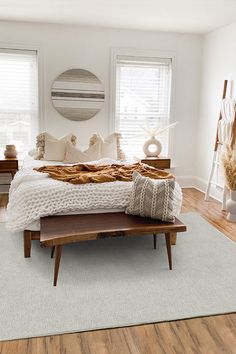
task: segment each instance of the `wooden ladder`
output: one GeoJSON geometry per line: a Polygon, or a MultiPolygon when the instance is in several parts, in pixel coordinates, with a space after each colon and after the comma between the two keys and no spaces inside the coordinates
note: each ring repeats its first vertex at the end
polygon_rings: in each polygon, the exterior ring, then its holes
{"type": "MultiPolygon", "coordinates": [[[[214,185],[218,187],[219,188],[223,189],[223,193],[222,210],[225,210],[225,207],[227,195],[227,189],[225,185],[223,186],[212,180],[214,176],[215,172],[217,166],[218,168],[220,164],[220,159],[222,146],[220,142],[219,141],[219,129],[217,124],[216,140],[215,138],[214,153],[213,158],[212,165],[209,178],[205,195],[205,201],[209,200],[210,190],[212,185],[214,185]]],[[[228,80],[224,80],[223,92],[222,96],[222,100],[226,98],[228,84],[228,80]]],[[[221,109],[220,112],[218,122],[222,119],[221,109]]]]}

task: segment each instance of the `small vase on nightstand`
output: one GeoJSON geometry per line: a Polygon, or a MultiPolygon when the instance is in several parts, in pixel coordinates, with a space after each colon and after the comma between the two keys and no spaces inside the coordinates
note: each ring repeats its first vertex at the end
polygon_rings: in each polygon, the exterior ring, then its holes
{"type": "Polygon", "coordinates": [[[6,145],[6,151],[5,149],[4,154],[5,158],[16,158],[17,154],[16,148],[15,145],[6,145]]]}
{"type": "Polygon", "coordinates": [[[230,190],[230,197],[227,201],[226,204],[226,211],[228,212],[227,219],[228,220],[232,222],[236,222],[236,190],[230,190]]]}
{"type": "Polygon", "coordinates": [[[160,142],[154,137],[156,136],[151,136],[151,138],[150,138],[144,143],[143,148],[143,152],[145,153],[146,157],[158,157],[160,154],[162,150],[162,146],[160,142]],[[152,145],[154,148],[153,152],[152,150],[151,152],[150,148],[152,145]]]}

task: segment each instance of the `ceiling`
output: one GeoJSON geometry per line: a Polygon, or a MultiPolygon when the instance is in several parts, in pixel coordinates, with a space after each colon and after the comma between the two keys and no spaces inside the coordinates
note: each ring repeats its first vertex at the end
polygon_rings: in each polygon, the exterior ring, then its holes
{"type": "Polygon", "coordinates": [[[151,30],[155,30],[194,33],[205,33],[236,21],[236,0],[82,0],[0,0],[0,20],[21,21],[48,23],[70,24],[105,27],[134,29],[151,30]]]}

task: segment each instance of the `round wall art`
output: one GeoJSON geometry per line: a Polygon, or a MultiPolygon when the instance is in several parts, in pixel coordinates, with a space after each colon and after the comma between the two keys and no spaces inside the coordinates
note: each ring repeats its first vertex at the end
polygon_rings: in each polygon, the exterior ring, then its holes
{"type": "Polygon", "coordinates": [[[94,74],[89,71],[81,69],[72,69],[66,71],[59,75],[52,85],[51,94],[53,105],[58,112],[66,118],[76,121],[81,121],[90,119],[100,111],[103,105],[105,96],[103,86],[101,82],[94,74]]]}

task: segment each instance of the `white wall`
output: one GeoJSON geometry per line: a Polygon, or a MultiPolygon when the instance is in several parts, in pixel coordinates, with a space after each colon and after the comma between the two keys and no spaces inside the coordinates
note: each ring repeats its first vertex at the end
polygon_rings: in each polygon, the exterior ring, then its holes
{"type": "Polygon", "coordinates": [[[195,175],[195,164],[193,156],[196,139],[196,125],[198,109],[201,61],[202,36],[196,35],[141,31],[104,29],[58,25],[9,22],[0,22],[0,43],[14,44],[34,44],[43,46],[44,68],[44,108],[45,128],[50,132],[58,136],[72,131],[77,134],[79,143],[83,145],[87,144],[89,136],[94,132],[98,131],[105,135],[108,134],[109,117],[110,51],[110,47],[152,49],[163,51],[173,51],[176,56],[176,66],[174,102],[174,115],[172,119],[180,122],[174,133],[174,147],[177,167],[175,173],[182,176],[195,175]],[[53,108],[50,97],[50,90],[53,80],[62,72],[71,68],[81,68],[88,69],[100,78],[104,85],[106,97],[104,108],[99,114],[90,120],[82,122],[75,122],[65,119],[53,108]]]}
{"type": "Polygon", "coordinates": [[[197,166],[196,173],[198,177],[198,184],[201,189],[205,189],[211,166],[213,155],[213,149],[215,138],[218,116],[219,118],[220,105],[223,87],[223,83],[225,79],[234,80],[233,95],[235,98],[236,74],[236,23],[235,23],[212,32],[208,34],[204,37],[203,46],[202,71],[201,94],[200,99],[199,118],[197,123],[198,127],[198,141],[196,145],[197,166]]]}

